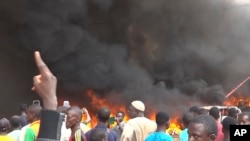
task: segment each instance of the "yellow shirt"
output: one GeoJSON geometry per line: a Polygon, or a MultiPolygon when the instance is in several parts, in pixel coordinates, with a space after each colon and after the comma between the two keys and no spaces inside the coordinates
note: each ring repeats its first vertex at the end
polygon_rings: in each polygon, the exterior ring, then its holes
{"type": "Polygon", "coordinates": [[[15,139],[9,136],[5,135],[0,135],[0,141],[15,141],[15,139]]]}
{"type": "Polygon", "coordinates": [[[40,124],[40,120],[38,120],[33,122],[30,124],[30,125],[26,130],[25,136],[25,140],[23,141],[35,141],[39,131],[40,124]]]}

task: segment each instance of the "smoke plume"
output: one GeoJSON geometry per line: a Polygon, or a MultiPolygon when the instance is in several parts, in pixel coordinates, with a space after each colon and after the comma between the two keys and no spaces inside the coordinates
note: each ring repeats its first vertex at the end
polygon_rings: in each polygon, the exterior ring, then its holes
{"type": "MultiPolygon", "coordinates": [[[[13,43],[2,51],[9,52],[19,50],[14,56],[23,59],[27,59],[25,54],[31,55],[34,50],[40,50],[43,57],[59,80],[59,89],[64,89],[68,91],[82,91],[88,89],[115,91],[122,94],[121,100],[112,100],[110,94],[106,94],[110,102],[130,101],[136,99],[140,99],[157,109],[168,109],[171,113],[185,109],[194,104],[222,104],[226,93],[239,82],[249,75],[249,67],[248,63],[250,50],[249,43],[249,6],[245,5],[240,5],[228,0],[181,0],[177,1],[171,0],[145,0],[141,1],[125,0],[116,1],[110,0],[29,0],[24,0],[16,5],[17,9],[5,10],[7,23],[12,23],[13,27],[6,28],[13,31],[11,35],[5,36],[7,44],[13,43]],[[171,111],[172,106],[176,106],[175,110],[171,111]],[[19,11],[20,16],[13,15],[19,11]]],[[[34,66],[29,69],[34,70],[34,66]]]]}

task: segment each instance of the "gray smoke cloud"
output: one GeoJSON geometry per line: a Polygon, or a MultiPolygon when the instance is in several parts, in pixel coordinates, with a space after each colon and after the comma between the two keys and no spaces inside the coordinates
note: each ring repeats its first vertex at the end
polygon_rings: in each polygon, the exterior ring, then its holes
{"type": "MultiPolygon", "coordinates": [[[[75,0],[24,0],[22,4],[18,4],[18,10],[22,11],[20,17],[11,17],[12,23],[17,24],[15,32],[8,40],[14,41],[16,45],[4,50],[8,52],[19,48],[20,52],[18,57],[24,57],[26,52],[30,53],[35,50],[40,50],[43,57],[59,80],[59,89],[71,91],[81,91],[89,88],[97,90],[107,90],[106,97],[111,103],[127,102],[139,98],[152,107],[159,109],[167,109],[172,113],[185,110],[192,105],[197,104],[201,105],[208,104],[222,104],[225,98],[225,93],[250,74],[248,62],[250,49],[249,44],[249,13],[249,6],[239,5],[227,0],[220,1],[214,0],[193,0],[189,1],[183,0],[176,1],[154,0],[135,1],[131,0],[114,1],[110,0],[101,1],[75,0]],[[122,94],[121,100],[112,99],[112,90],[122,94]],[[171,110],[173,106],[177,108],[171,110]]],[[[13,14],[8,9],[8,14],[13,14]]]]}

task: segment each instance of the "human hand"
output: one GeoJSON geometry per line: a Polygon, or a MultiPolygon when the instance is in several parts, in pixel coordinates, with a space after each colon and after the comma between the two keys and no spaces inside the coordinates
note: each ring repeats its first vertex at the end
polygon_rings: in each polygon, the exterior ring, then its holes
{"type": "Polygon", "coordinates": [[[37,75],[33,77],[33,86],[32,90],[37,92],[37,93],[40,97],[42,99],[43,103],[45,109],[56,110],[57,108],[57,99],[56,92],[57,80],[56,78],[49,69],[42,59],[39,52],[35,50],[34,55],[35,61],[40,74],[37,75]]]}
{"type": "Polygon", "coordinates": [[[83,107],[82,109],[83,113],[88,113],[88,112],[87,108],[83,107]]]}

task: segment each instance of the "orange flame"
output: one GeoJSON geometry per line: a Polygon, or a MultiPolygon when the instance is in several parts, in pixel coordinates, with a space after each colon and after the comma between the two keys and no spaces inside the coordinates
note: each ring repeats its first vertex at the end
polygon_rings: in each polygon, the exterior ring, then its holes
{"type": "MultiPolygon", "coordinates": [[[[109,103],[106,98],[98,96],[93,90],[90,89],[86,91],[87,95],[92,99],[91,104],[93,107],[93,108],[97,109],[101,107],[105,106],[109,108],[111,112],[111,117],[115,116],[115,114],[118,110],[123,111],[126,113],[126,107],[123,105],[114,105],[109,103]]],[[[167,131],[165,131],[172,135],[178,135],[181,131],[181,125],[178,121],[178,118],[176,117],[170,120],[170,125],[167,131]]],[[[150,116],[149,114],[149,119],[154,120],[155,120],[155,113],[157,112],[151,112],[150,116]]],[[[92,127],[96,125],[97,123],[97,122],[96,118],[93,118],[92,117],[91,124],[92,127]]],[[[126,116],[125,115],[124,121],[127,121],[129,118],[126,116]]],[[[116,125],[116,123],[114,123],[110,125],[112,127],[116,125]]],[[[92,116],[93,117],[93,113],[92,116]]]]}
{"type": "Polygon", "coordinates": [[[175,136],[179,135],[182,130],[182,127],[180,121],[179,122],[178,117],[174,117],[170,119],[170,124],[168,129],[167,130],[167,131],[170,135],[175,136]]]}
{"type": "Polygon", "coordinates": [[[224,105],[229,106],[241,106],[239,105],[249,107],[250,105],[250,97],[245,97],[241,94],[238,94],[234,96],[230,96],[224,103],[224,105]]]}
{"type": "MultiPolygon", "coordinates": [[[[116,112],[121,111],[125,112],[126,111],[126,107],[123,105],[115,105],[107,101],[108,100],[104,97],[101,97],[96,94],[93,90],[90,89],[86,91],[86,93],[91,99],[91,104],[92,108],[96,109],[97,110],[102,107],[108,107],[110,109],[111,113],[110,117],[115,117],[116,112]]],[[[96,115],[92,113],[90,113],[92,118],[91,121],[91,126],[94,127],[97,123],[96,115]]],[[[110,126],[112,127],[116,125],[117,124],[113,121],[110,121],[110,126]]],[[[126,122],[128,118],[126,115],[124,119],[126,122]]]]}

